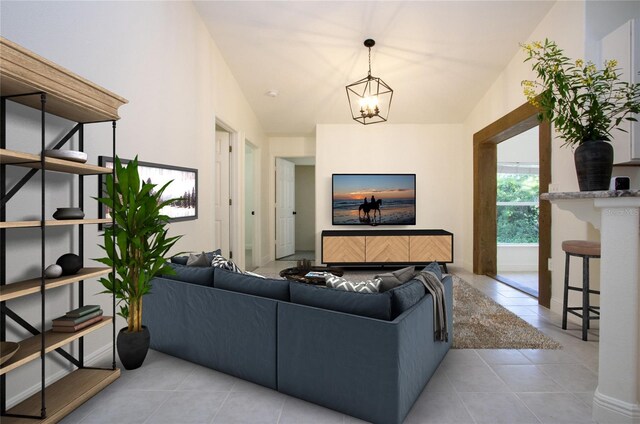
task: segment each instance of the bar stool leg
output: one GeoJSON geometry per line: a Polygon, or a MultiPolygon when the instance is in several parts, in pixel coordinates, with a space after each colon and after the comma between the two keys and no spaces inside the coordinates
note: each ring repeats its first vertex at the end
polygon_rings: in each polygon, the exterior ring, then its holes
{"type": "Polygon", "coordinates": [[[567,252],[566,255],[565,265],[564,292],[563,302],[562,323],[562,329],[565,330],[567,329],[567,316],[569,285],[569,276],[570,256],[567,252]]]}
{"type": "Polygon", "coordinates": [[[587,341],[587,332],[589,321],[589,258],[585,256],[583,259],[583,294],[582,317],[582,337],[583,341],[587,341]]]}

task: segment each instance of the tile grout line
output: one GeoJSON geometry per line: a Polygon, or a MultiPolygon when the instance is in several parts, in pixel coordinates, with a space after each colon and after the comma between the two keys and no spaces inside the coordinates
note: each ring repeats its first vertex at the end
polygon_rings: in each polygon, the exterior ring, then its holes
{"type": "Polygon", "coordinates": [[[209,424],[213,424],[219,413],[222,409],[230,396],[231,395],[233,386],[235,386],[235,382],[234,381],[234,385],[230,388],[225,397],[225,398],[212,418],[209,424]]]}
{"type": "MultiPolygon", "coordinates": [[[[276,424],[279,424],[281,419],[284,408],[285,405],[288,399],[288,397],[284,397],[286,398],[284,399],[277,419],[276,424]]],[[[343,420],[344,422],[344,417],[343,420]]]]}

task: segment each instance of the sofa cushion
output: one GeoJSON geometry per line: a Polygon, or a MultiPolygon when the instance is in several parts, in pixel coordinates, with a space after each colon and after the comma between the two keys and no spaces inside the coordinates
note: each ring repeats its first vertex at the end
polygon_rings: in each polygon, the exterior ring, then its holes
{"type": "Polygon", "coordinates": [[[210,266],[210,261],[207,260],[207,257],[205,252],[200,253],[202,254],[189,254],[188,259],[186,265],[190,267],[205,267],[210,266]]]}
{"type": "Polygon", "coordinates": [[[396,287],[388,291],[391,295],[392,319],[394,319],[405,311],[409,309],[421,300],[425,296],[426,290],[423,284],[417,280],[411,280],[411,281],[396,287]]]}
{"type": "Polygon", "coordinates": [[[176,275],[163,274],[162,277],[168,279],[176,280],[206,286],[213,286],[214,270],[212,267],[191,267],[174,263],[167,263],[175,271],[176,275]]]}
{"type": "Polygon", "coordinates": [[[405,283],[411,280],[415,276],[416,272],[414,266],[410,266],[389,273],[379,274],[375,277],[381,279],[381,284],[380,291],[383,292],[391,289],[405,283]]]}
{"type": "Polygon", "coordinates": [[[289,284],[287,280],[280,280],[257,277],[220,268],[214,267],[214,282],[213,286],[216,288],[264,297],[278,300],[289,301],[289,284]]]}
{"type": "Polygon", "coordinates": [[[429,264],[422,270],[430,272],[434,273],[442,282],[443,276],[440,266],[437,262],[433,262],[429,264]]]}
{"type": "MultiPolygon", "coordinates": [[[[171,257],[171,263],[173,263],[182,265],[186,265],[188,260],[188,256],[175,256],[171,257]]],[[[222,254],[220,249],[217,249],[211,252],[206,252],[206,255],[208,263],[211,263],[212,260],[214,255],[218,255],[222,254]]]]}
{"type": "Polygon", "coordinates": [[[350,292],[326,287],[320,287],[308,284],[291,281],[289,285],[291,302],[300,304],[357,315],[386,320],[390,320],[391,316],[391,295],[388,293],[366,293],[350,292]]]}

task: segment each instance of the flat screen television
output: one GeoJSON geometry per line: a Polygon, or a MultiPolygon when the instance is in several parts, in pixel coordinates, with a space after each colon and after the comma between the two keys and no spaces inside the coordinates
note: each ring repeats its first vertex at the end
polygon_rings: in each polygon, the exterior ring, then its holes
{"type": "Polygon", "coordinates": [[[416,210],[415,206],[416,194],[416,174],[332,174],[332,225],[416,225],[416,210]]]}

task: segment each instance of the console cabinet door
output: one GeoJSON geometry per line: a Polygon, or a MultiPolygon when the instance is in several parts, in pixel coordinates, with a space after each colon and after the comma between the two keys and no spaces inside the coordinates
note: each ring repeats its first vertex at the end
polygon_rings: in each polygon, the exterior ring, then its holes
{"type": "Polygon", "coordinates": [[[322,263],[360,263],[365,262],[365,236],[349,236],[345,237],[335,236],[326,236],[322,238],[322,263]]]}
{"type": "Polygon", "coordinates": [[[366,236],[366,262],[373,263],[397,262],[406,263],[409,259],[409,236],[366,236]]]}
{"type": "Polygon", "coordinates": [[[436,236],[410,236],[410,262],[430,262],[434,261],[443,262],[452,262],[452,236],[448,235],[438,235],[436,236]]]}

